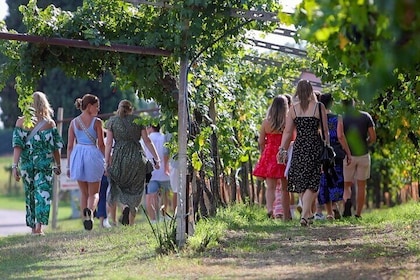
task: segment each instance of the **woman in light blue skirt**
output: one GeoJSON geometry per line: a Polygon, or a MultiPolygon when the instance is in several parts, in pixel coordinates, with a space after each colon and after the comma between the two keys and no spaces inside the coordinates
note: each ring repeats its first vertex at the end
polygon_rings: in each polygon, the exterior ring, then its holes
{"type": "Polygon", "coordinates": [[[80,207],[83,211],[83,222],[85,230],[92,230],[93,226],[93,211],[96,209],[99,198],[99,189],[101,180],[104,173],[104,153],[105,149],[103,128],[101,119],[97,118],[99,110],[99,100],[95,95],[87,94],[75,101],[76,108],[81,109],[82,113],[71,121],[69,128],[67,153],[68,159],[68,176],[72,179],[77,181],[81,192],[80,207]]]}

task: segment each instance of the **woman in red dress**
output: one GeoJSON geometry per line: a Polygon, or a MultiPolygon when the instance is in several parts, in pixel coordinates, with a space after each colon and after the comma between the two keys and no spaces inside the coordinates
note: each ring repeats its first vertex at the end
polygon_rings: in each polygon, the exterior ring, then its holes
{"type": "Polygon", "coordinates": [[[290,220],[290,209],[289,194],[287,190],[287,181],[285,175],[285,164],[278,164],[276,157],[282,138],[282,135],[285,125],[286,116],[288,111],[288,103],[286,97],[279,95],[273,99],[272,103],[268,110],[266,118],[263,121],[260,130],[259,140],[258,140],[261,153],[261,156],[254,169],[253,175],[261,179],[266,181],[266,202],[267,214],[271,219],[273,216],[273,205],[275,198],[275,192],[277,180],[280,179],[282,187],[282,204],[284,212],[283,219],[286,220],[290,220]]]}

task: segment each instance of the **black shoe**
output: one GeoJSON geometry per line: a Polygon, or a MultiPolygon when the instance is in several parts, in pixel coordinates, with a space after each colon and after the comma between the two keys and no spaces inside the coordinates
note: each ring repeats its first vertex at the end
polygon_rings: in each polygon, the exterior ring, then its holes
{"type": "Polygon", "coordinates": [[[361,219],[363,217],[359,215],[355,215],[356,220],[357,219],[361,219]]]}
{"type": "Polygon", "coordinates": [[[127,206],[123,209],[122,216],[122,222],[121,220],[122,225],[129,225],[129,216],[130,210],[128,206],[127,206]]]}
{"type": "Polygon", "coordinates": [[[92,230],[93,226],[93,221],[92,210],[88,208],[85,208],[83,211],[85,221],[84,219],[83,223],[85,230],[92,230]]]}
{"type": "Polygon", "coordinates": [[[334,216],[334,220],[335,218],[336,220],[341,218],[341,215],[338,209],[333,209],[334,216]]]}
{"type": "Polygon", "coordinates": [[[342,216],[345,217],[351,217],[352,215],[351,211],[352,205],[352,203],[350,199],[347,199],[344,206],[344,211],[342,216]]]}

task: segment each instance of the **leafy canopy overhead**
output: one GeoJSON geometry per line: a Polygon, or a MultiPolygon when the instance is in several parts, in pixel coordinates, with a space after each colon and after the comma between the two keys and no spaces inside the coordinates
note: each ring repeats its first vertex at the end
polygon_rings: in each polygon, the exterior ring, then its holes
{"type": "Polygon", "coordinates": [[[357,91],[363,99],[370,101],[377,93],[390,88],[400,87],[401,79],[398,74],[417,73],[420,69],[420,43],[418,39],[420,35],[420,2],[403,0],[373,1],[361,0],[357,1],[347,0],[324,1],[320,0],[303,0],[299,5],[292,19],[293,23],[300,27],[299,32],[300,38],[309,42],[313,49],[309,50],[313,63],[313,68],[324,82],[342,82],[344,88],[357,91]]]}
{"type": "MultiPolygon", "coordinates": [[[[124,88],[136,88],[140,97],[155,99],[165,110],[176,111],[178,65],[180,54],[190,59],[204,58],[209,65],[220,63],[225,56],[236,52],[242,47],[239,43],[244,36],[247,29],[271,30],[276,25],[230,16],[230,9],[235,8],[268,11],[277,11],[279,7],[275,1],[211,1],[168,1],[170,8],[165,8],[142,4],[136,6],[121,0],[96,0],[84,1],[82,6],[73,12],[62,10],[51,5],[43,9],[37,8],[37,0],[30,0],[27,6],[19,6],[29,34],[47,37],[86,40],[93,45],[103,45],[122,44],[167,50],[174,54],[169,57],[165,57],[93,50],[11,41],[1,41],[0,50],[10,58],[9,63],[2,66],[0,74],[1,81],[6,81],[9,76],[16,75],[17,90],[19,95],[19,106],[26,116],[29,113],[27,109],[34,86],[39,78],[52,68],[59,67],[69,76],[82,78],[95,79],[107,71],[112,72],[119,87],[124,88]]],[[[5,84],[0,84],[1,89],[5,84]]]]}

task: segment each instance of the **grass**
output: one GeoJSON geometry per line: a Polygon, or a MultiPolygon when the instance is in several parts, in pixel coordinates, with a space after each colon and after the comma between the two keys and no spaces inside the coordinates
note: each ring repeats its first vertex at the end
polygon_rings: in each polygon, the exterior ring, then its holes
{"type": "MultiPolygon", "coordinates": [[[[60,200],[58,214],[58,227],[55,231],[48,226],[45,237],[36,237],[29,234],[0,237],[0,279],[205,279],[315,279],[319,277],[327,279],[415,279],[420,266],[420,244],[418,240],[420,232],[420,203],[413,202],[386,209],[373,210],[365,213],[362,220],[353,218],[333,222],[319,221],[310,229],[299,227],[298,220],[288,223],[267,219],[264,207],[237,204],[225,209],[218,210],[215,217],[208,219],[201,219],[196,225],[194,235],[190,236],[185,247],[178,252],[164,255],[158,253],[158,242],[143,213],[138,213],[137,224],[132,227],[114,227],[110,229],[98,229],[96,220],[94,230],[90,232],[83,231],[80,219],[69,219],[72,212],[68,203],[60,200]]],[[[22,195],[0,195],[0,208],[7,209],[24,210],[24,199],[22,195]]],[[[9,160],[0,157],[0,174],[9,160]]],[[[5,177],[0,175],[0,189],[5,177]]]]}
{"type": "MultiPolygon", "coordinates": [[[[265,263],[263,266],[276,265],[296,258],[295,266],[305,266],[307,262],[338,262],[338,265],[344,265],[347,258],[350,264],[356,259],[369,265],[369,260],[388,258],[394,262],[401,256],[416,262],[420,260],[420,246],[418,242],[420,203],[410,203],[392,208],[373,211],[364,215],[363,219],[351,219],[333,222],[318,222],[311,231],[297,226],[297,222],[286,223],[265,219],[265,209],[258,206],[235,205],[217,212],[216,217],[199,221],[196,226],[195,234],[189,238],[186,246],[180,252],[166,255],[157,254],[157,243],[144,215],[139,214],[138,223],[132,227],[116,227],[109,229],[95,229],[90,232],[82,231],[81,220],[69,220],[62,216],[57,231],[48,230],[45,237],[37,237],[26,235],[16,235],[0,239],[0,279],[7,279],[198,279],[230,279],[243,272],[243,263],[265,263]],[[320,252],[311,259],[306,260],[302,252],[320,252]],[[281,261],[273,263],[272,257],[282,253],[281,261]],[[355,235],[360,235],[357,246],[353,245],[355,235]],[[334,251],[336,255],[323,255],[323,251],[334,251]],[[343,259],[337,260],[338,251],[343,259]],[[339,234],[331,234],[334,230],[339,234]]],[[[404,275],[413,275],[410,270],[404,269],[404,275]]],[[[247,278],[248,273],[237,278],[247,278]]],[[[256,274],[264,278],[260,271],[256,274]]]]}
{"type": "Polygon", "coordinates": [[[13,157],[11,156],[1,156],[0,159],[0,195],[13,194],[18,194],[23,193],[23,186],[21,182],[15,182],[14,177],[10,178],[10,171],[9,171],[13,161],[13,157]]]}

